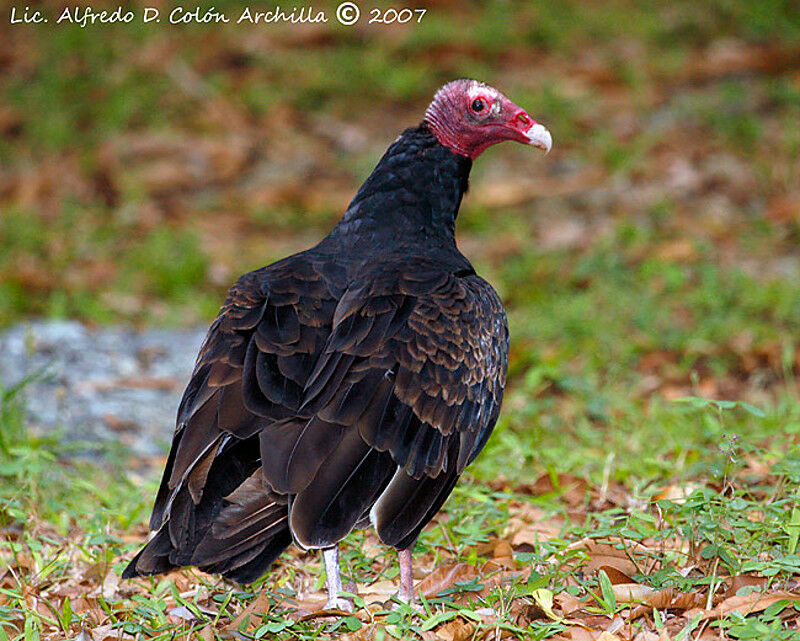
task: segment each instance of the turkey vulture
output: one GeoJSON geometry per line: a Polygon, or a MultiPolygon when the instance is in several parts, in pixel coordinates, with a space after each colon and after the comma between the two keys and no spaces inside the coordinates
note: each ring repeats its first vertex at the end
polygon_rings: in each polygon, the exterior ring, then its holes
{"type": "Polygon", "coordinates": [[[435,95],[419,126],[405,130],[386,152],[329,235],[316,246],[241,277],[233,287],[205,339],[178,411],[177,426],[150,522],[152,537],[125,569],[123,578],[156,574],[189,564],[244,584],[258,579],[289,544],[323,550],[329,599],[326,607],[353,608],[341,593],[337,545],[352,529],[373,524],[381,541],[399,551],[401,601],[413,600],[412,548],[420,532],[442,506],[465,468],[484,447],[499,414],[507,370],[508,332],[502,300],[455,246],[455,221],[473,160],[490,146],[508,139],[550,150],[551,134],[499,91],[475,80],[462,79],[445,84],[435,95]]]}

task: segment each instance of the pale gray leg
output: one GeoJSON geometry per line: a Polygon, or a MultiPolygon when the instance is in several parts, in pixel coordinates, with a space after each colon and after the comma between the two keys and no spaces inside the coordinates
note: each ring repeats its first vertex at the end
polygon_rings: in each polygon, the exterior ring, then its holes
{"type": "Polygon", "coordinates": [[[397,596],[399,600],[405,603],[411,603],[414,601],[413,578],[412,549],[398,550],[398,558],[400,574],[400,584],[397,596]]]}
{"type": "Polygon", "coordinates": [[[338,545],[323,550],[323,557],[326,573],[326,580],[328,595],[328,599],[324,609],[337,609],[349,611],[353,611],[353,605],[348,599],[339,596],[343,589],[339,568],[339,554],[338,545]]]}

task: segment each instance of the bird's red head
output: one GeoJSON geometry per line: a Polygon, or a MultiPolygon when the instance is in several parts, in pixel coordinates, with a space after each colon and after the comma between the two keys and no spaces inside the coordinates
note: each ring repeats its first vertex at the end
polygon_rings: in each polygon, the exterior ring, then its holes
{"type": "Polygon", "coordinates": [[[438,90],[426,111],[424,121],[440,143],[458,154],[474,159],[490,146],[508,140],[529,144],[547,151],[551,149],[552,139],[547,129],[533,119],[522,109],[497,90],[481,82],[470,79],[460,79],[448,83],[438,90]]]}

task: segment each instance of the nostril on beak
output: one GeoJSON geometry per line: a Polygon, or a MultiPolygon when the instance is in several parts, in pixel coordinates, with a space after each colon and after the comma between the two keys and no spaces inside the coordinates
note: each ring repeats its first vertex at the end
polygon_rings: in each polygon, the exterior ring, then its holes
{"type": "Polygon", "coordinates": [[[516,122],[526,127],[530,127],[532,124],[531,120],[528,115],[523,112],[514,117],[516,122]]]}

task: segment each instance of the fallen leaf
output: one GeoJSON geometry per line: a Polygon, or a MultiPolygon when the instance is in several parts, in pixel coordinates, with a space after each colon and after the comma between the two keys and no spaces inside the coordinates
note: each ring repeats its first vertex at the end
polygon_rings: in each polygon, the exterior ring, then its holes
{"type": "Polygon", "coordinates": [[[730,584],[727,590],[722,596],[723,600],[737,595],[737,593],[741,588],[750,586],[756,588],[762,588],[767,585],[769,580],[765,577],[759,577],[748,575],[736,575],[730,579],[730,584]]]}
{"type": "Polygon", "coordinates": [[[112,601],[117,594],[120,578],[112,569],[106,575],[102,583],[102,596],[107,601],[112,601]]]}
{"type": "Polygon", "coordinates": [[[753,593],[741,596],[733,596],[724,600],[717,606],[710,610],[693,609],[685,611],[683,616],[691,620],[700,614],[701,620],[725,617],[735,612],[745,615],[759,612],[782,600],[793,601],[800,601],[800,594],[784,591],[778,591],[767,594],[753,593]]]}
{"type": "Polygon", "coordinates": [[[176,608],[169,610],[168,615],[184,621],[193,621],[197,619],[194,613],[185,606],[182,605],[176,608]]]}
{"type": "Polygon", "coordinates": [[[622,604],[626,604],[644,601],[657,593],[657,590],[648,586],[636,583],[621,583],[619,584],[612,584],[612,590],[617,602],[622,604]]]}
{"type": "Polygon", "coordinates": [[[575,626],[567,632],[571,641],[596,641],[597,637],[601,632],[600,630],[588,629],[577,626],[575,626]]]}
{"type": "Polygon", "coordinates": [[[589,557],[585,567],[589,571],[597,572],[601,567],[609,566],[628,576],[639,572],[637,567],[628,554],[650,555],[650,550],[640,544],[634,544],[630,546],[629,551],[604,543],[598,542],[592,539],[585,538],[567,546],[567,550],[584,549],[589,557]]]}
{"type": "Polygon", "coordinates": [[[435,569],[417,585],[416,591],[421,592],[426,598],[430,598],[443,591],[454,586],[457,583],[463,583],[470,582],[478,576],[476,567],[465,563],[459,563],[454,565],[446,565],[440,566],[435,569]]]}
{"type": "Polygon", "coordinates": [[[679,485],[675,484],[670,485],[653,497],[653,501],[662,500],[668,500],[680,504],[684,502],[694,491],[702,486],[697,483],[684,483],[679,485]]]}
{"type": "Polygon", "coordinates": [[[436,638],[445,641],[464,641],[472,637],[475,631],[475,626],[471,623],[465,622],[459,619],[454,619],[436,629],[435,634],[436,638]]]}
{"type": "Polygon", "coordinates": [[[542,474],[534,483],[520,486],[516,490],[536,496],[546,494],[559,493],[566,503],[572,506],[576,506],[583,505],[589,487],[586,480],[571,474],[559,474],[554,479],[548,474],[542,474]]]}
{"type": "Polygon", "coordinates": [[[705,601],[705,596],[695,591],[687,593],[677,592],[673,587],[660,590],[655,590],[651,593],[643,596],[627,603],[641,601],[643,604],[633,609],[630,614],[630,619],[636,619],[648,613],[655,608],[660,610],[667,609],[688,610],[694,608],[701,607],[705,601]]]}
{"type": "Polygon", "coordinates": [[[513,550],[512,546],[508,541],[504,540],[499,540],[493,551],[493,557],[496,559],[500,558],[513,557],[513,550]]]}
{"type": "Polygon", "coordinates": [[[572,613],[581,609],[585,606],[585,603],[568,592],[562,591],[553,598],[555,602],[565,616],[569,616],[572,613]]]}
{"type": "Polygon", "coordinates": [[[612,566],[608,565],[603,565],[598,568],[599,571],[604,571],[613,585],[622,584],[633,584],[638,583],[631,578],[631,577],[612,566]]]}
{"type": "Polygon", "coordinates": [[[554,519],[545,520],[531,519],[532,522],[523,522],[519,525],[511,524],[508,530],[514,532],[511,538],[511,545],[515,551],[535,551],[537,545],[542,541],[558,537],[561,531],[563,521],[554,519]]]}
{"type": "Polygon", "coordinates": [[[367,604],[374,602],[384,602],[390,599],[398,591],[398,587],[393,581],[378,581],[366,587],[359,593],[367,604]]]}
{"type": "MultiPolygon", "coordinates": [[[[246,617],[255,613],[264,613],[269,611],[270,607],[269,595],[265,592],[261,592],[245,609],[225,627],[229,630],[237,630],[246,617]]],[[[251,615],[251,622],[253,619],[251,615]]]]}
{"type": "Polygon", "coordinates": [[[553,612],[552,606],[553,608],[554,597],[553,593],[549,590],[542,588],[534,590],[531,596],[547,617],[555,621],[563,620],[553,612]]]}

